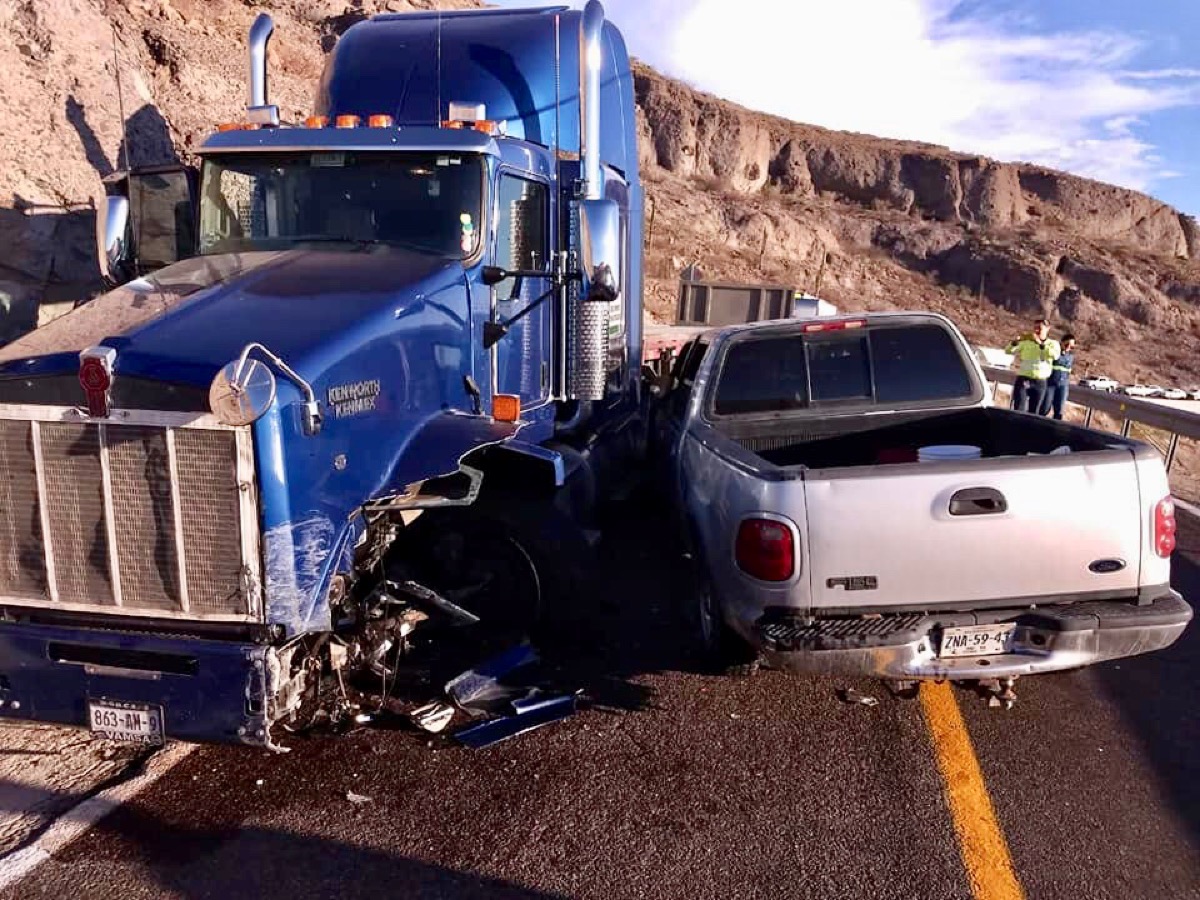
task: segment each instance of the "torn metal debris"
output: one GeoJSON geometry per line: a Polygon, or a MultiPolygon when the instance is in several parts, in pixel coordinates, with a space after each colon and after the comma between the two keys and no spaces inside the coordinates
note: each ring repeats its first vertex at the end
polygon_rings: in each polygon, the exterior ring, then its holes
{"type": "Polygon", "coordinates": [[[512,714],[461,729],[454,734],[455,741],[473,749],[480,749],[568,717],[576,711],[577,698],[575,694],[545,696],[532,690],[526,697],[511,701],[512,714]]]}
{"type": "Polygon", "coordinates": [[[879,702],[878,698],[864,694],[856,690],[847,688],[838,690],[838,696],[843,702],[871,707],[876,706],[879,702]]]}
{"type": "Polygon", "coordinates": [[[440,733],[450,724],[456,712],[455,707],[445,702],[436,701],[413,710],[408,714],[411,722],[419,728],[430,733],[440,733]]]}
{"type": "Polygon", "coordinates": [[[533,647],[527,644],[520,644],[458,675],[445,685],[445,692],[459,708],[474,716],[482,716],[493,712],[498,704],[528,694],[529,685],[504,683],[503,678],[540,660],[533,647]]]}

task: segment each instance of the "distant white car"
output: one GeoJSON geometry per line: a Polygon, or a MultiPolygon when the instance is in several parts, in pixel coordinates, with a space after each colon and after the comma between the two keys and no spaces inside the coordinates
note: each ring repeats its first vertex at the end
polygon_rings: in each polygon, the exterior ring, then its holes
{"type": "Polygon", "coordinates": [[[1162,395],[1163,399],[1174,400],[1183,400],[1189,398],[1189,393],[1182,389],[1176,388],[1172,388],[1164,391],[1162,395]]]}
{"type": "Polygon", "coordinates": [[[1161,396],[1165,392],[1163,388],[1153,385],[1146,385],[1136,384],[1134,385],[1126,385],[1120,390],[1126,395],[1136,397],[1152,398],[1161,396]]]}
{"type": "Polygon", "coordinates": [[[1119,389],[1120,385],[1117,381],[1106,376],[1094,376],[1082,379],[1079,383],[1082,386],[1096,391],[1113,392],[1119,389]]]}
{"type": "Polygon", "coordinates": [[[1188,393],[1188,399],[1200,401],[1200,388],[1192,388],[1188,393]]]}

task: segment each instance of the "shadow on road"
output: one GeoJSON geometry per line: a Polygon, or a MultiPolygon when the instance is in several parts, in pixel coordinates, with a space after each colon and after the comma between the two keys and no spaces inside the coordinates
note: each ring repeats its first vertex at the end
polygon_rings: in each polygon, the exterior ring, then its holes
{"type": "MultiPolygon", "coordinates": [[[[1137,665],[1097,667],[1097,680],[1142,742],[1147,757],[1158,775],[1163,798],[1200,841],[1200,754],[1195,750],[1200,744],[1200,705],[1197,701],[1195,686],[1200,683],[1200,622],[1193,621],[1178,642],[1167,650],[1139,657],[1137,665]]],[[[1200,564],[1195,557],[1179,554],[1173,559],[1173,585],[1195,608],[1200,602],[1200,564]]]]}
{"type": "MultiPolygon", "coordinates": [[[[560,896],[477,874],[367,848],[261,827],[186,826],[154,816],[135,806],[123,806],[104,818],[87,836],[92,845],[105,848],[99,855],[68,851],[66,861],[81,884],[108,884],[112,892],[86,893],[91,896],[131,896],[120,886],[124,864],[111,859],[110,852],[123,846],[135,850],[126,859],[136,862],[138,873],[151,873],[156,895],[191,900],[248,897],[287,900],[336,897],[493,898],[500,900],[553,900],[560,896]]],[[[18,884],[11,896],[34,898],[56,896],[55,880],[30,876],[18,884]]]]}
{"type": "Polygon", "coordinates": [[[650,705],[653,698],[639,677],[666,671],[699,671],[699,661],[684,611],[691,598],[689,565],[666,517],[663,504],[647,492],[643,492],[608,511],[603,527],[606,537],[600,546],[595,611],[583,618],[577,633],[545,651],[567,681],[579,684],[598,707],[631,711],[650,705]]]}

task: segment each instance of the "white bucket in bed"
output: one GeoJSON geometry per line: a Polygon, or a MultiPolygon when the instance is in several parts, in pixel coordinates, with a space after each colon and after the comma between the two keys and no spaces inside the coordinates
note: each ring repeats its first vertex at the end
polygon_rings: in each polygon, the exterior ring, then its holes
{"type": "Polygon", "coordinates": [[[918,453],[918,460],[922,462],[957,460],[980,459],[983,452],[979,446],[967,445],[932,445],[919,448],[918,453]]]}

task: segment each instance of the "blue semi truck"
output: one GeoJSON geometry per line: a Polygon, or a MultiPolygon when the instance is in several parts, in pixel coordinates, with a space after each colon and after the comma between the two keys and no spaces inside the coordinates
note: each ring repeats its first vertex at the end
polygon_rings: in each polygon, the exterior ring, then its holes
{"type": "Polygon", "coordinates": [[[642,449],[642,208],[631,70],[623,38],[594,0],[581,11],[560,8],[380,15],[349,28],[326,63],[311,118],[287,125],[268,101],[266,51],[273,22],[261,14],[250,32],[250,101],[243,121],[222,125],[200,148],[201,167],[133,171],[111,186],[97,226],[102,266],[115,288],[0,351],[0,716],[86,727],[109,739],[156,744],[168,738],[277,747],[279,733],[356,711],[394,685],[405,657],[463,627],[526,630],[586,598],[586,560],[596,504],[611,493],[642,449]]]}

